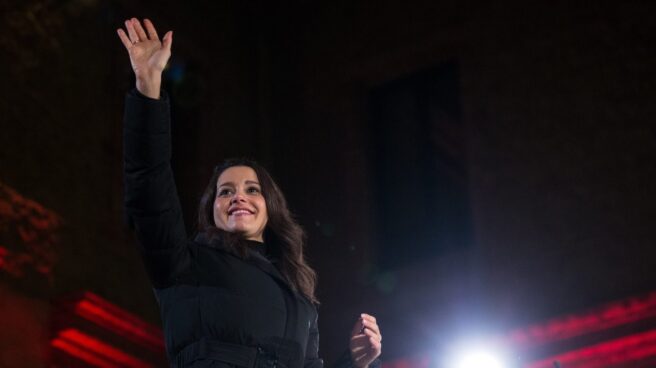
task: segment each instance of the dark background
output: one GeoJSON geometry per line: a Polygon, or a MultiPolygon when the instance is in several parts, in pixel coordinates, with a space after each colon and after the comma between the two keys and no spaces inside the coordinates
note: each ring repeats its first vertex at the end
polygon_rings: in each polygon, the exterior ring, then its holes
{"type": "Polygon", "coordinates": [[[42,1],[0,1],[0,181],[59,214],[63,220],[52,281],[4,276],[0,281],[0,366],[41,367],[33,351],[47,336],[51,300],[78,290],[90,290],[158,325],[158,310],[122,212],[122,99],[134,83],[128,57],[114,30],[128,17],[150,17],[161,34],[174,29],[173,53],[165,83],[174,103],[174,167],[189,229],[195,227],[194,210],[214,164],[229,156],[255,157],[272,171],[309,236],[308,258],[319,274],[321,353],[330,361],[347,346],[349,329],[361,311],[377,315],[384,335],[384,358],[389,359],[431,351],[453,336],[472,329],[499,332],[655,289],[656,153],[656,68],[656,4],[651,1],[570,2],[354,1],[42,1]],[[449,237],[439,237],[447,229],[458,229],[449,237]]]}

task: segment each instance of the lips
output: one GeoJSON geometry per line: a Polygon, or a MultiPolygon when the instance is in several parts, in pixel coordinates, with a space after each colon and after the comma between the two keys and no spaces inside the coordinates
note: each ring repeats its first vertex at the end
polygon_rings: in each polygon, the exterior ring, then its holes
{"type": "Polygon", "coordinates": [[[245,208],[233,208],[228,211],[228,215],[233,215],[237,216],[242,215],[246,215],[253,214],[253,211],[250,210],[245,208]]]}

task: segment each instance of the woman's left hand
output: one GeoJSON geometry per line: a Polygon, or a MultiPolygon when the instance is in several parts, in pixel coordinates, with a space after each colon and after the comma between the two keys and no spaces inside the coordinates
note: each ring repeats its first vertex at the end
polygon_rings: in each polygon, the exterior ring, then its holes
{"type": "Polygon", "coordinates": [[[365,368],[377,358],[381,354],[382,348],[382,335],[374,317],[363,313],[353,328],[349,344],[351,356],[355,366],[359,368],[365,368]]]}

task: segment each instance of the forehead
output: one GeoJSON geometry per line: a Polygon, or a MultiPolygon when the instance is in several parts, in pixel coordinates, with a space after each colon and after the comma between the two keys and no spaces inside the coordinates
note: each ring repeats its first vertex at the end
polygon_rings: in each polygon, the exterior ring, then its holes
{"type": "Polygon", "coordinates": [[[252,181],[259,182],[257,175],[254,170],[250,167],[246,166],[235,166],[228,168],[222,172],[217,181],[217,187],[227,183],[238,184],[243,183],[247,181],[252,181]]]}

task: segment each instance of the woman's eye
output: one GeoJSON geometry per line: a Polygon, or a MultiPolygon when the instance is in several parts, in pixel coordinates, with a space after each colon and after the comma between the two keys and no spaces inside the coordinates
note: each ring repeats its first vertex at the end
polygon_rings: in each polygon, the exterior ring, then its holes
{"type": "Polygon", "coordinates": [[[221,189],[223,190],[219,190],[218,195],[219,196],[224,196],[229,195],[231,194],[231,190],[227,189],[221,189]]]}
{"type": "Polygon", "coordinates": [[[258,193],[260,192],[259,188],[253,187],[251,187],[247,189],[247,192],[253,194],[258,193]]]}

